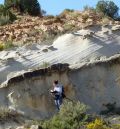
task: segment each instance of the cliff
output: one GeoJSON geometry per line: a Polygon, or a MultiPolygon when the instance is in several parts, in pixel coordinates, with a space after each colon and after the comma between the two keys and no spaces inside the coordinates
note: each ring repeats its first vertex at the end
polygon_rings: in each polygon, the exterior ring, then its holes
{"type": "Polygon", "coordinates": [[[95,113],[99,113],[105,109],[104,104],[112,103],[116,102],[118,108],[120,105],[120,101],[119,97],[120,87],[119,79],[120,75],[120,53],[119,55],[120,47],[120,25],[109,25],[103,26],[97,25],[95,26],[91,26],[87,28],[80,30],[76,32],[63,35],[56,40],[52,45],[44,45],[38,44],[26,45],[22,47],[16,48],[9,50],[0,52],[1,57],[0,64],[1,62],[0,73],[0,80],[1,84],[0,93],[0,105],[15,110],[22,112],[26,117],[35,118],[42,118],[40,119],[48,118],[56,112],[53,99],[49,92],[52,87],[53,80],[57,79],[63,84],[65,88],[66,96],[74,101],[79,100],[89,106],[90,108],[89,112],[95,113]]]}

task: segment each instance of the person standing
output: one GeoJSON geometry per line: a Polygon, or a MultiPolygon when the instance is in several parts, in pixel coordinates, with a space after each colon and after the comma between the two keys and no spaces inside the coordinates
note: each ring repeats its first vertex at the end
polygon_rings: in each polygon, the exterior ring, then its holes
{"type": "Polygon", "coordinates": [[[60,106],[62,103],[62,98],[63,100],[62,96],[63,86],[57,82],[59,81],[57,80],[56,79],[53,83],[54,89],[53,87],[53,91],[52,89],[51,92],[54,96],[55,104],[58,110],[60,110],[60,106]]]}

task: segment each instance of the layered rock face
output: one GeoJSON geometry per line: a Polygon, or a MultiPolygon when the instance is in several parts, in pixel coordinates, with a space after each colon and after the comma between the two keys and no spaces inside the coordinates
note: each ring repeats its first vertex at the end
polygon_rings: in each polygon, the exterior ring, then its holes
{"type": "Polygon", "coordinates": [[[31,45],[25,46],[11,50],[0,52],[1,56],[0,65],[1,63],[0,72],[0,81],[1,85],[0,92],[0,105],[5,106],[23,112],[24,115],[33,118],[39,118],[43,119],[49,117],[55,113],[55,107],[53,98],[50,94],[49,91],[52,87],[53,80],[57,79],[63,84],[65,88],[66,96],[74,101],[79,100],[89,106],[90,108],[89,112],[99,113],[100,111],[105,109],[104,104],[116,102],[117,106],[120,107],[119,91],[120,93],[120,53],[120,25],[114,26],[108,25],[106,26],[95,26],[69,34],[64,35],[58,38],[51,46],[31,45]]]}
{"type": "Polygon", "coordinates": [[[22,46],[24,47],[15,48],[12,50],[4,51],[0,52],[0,66],[1,64],[0,71],[0,82],[1,84],[12,76],[16,76],[20,73],[27,71],[30,71],[37,68],[41,68],[47,67],[53,64],[60,63],[66,63],[70,64],[70,67],[76,67],[76,64],[78,68],[82,65],[87,63],[106,60],[106,59],[119,53],[120,51],[120,25],[115,26],[109,25],[105,26],[93,26],[85,29],[81,29],[80,31],[68,34],[61,36],[56,40],[54,42],[52,45],[43,45],[37,44],[22,46]]]}
{"type": "Polygon", "coordinates": [[[64,85],[66,91],[66,95],[71,98],[75,98],[75,92],[71,83],[68,77],[67,72],[69,69],[67,64],[61,65],[63,64],[56,64],[58,65],[54,65],[51,67],[46,69],[42,69],[31,72],[24,73],[24,74],[10,79],[7,83],[7,87],[3,87],[0,89],[1,93],[1,105],[7,106],[10,108],[21,111],[26,116],[28,116],[32,118],[45,118],[51,116],[55,111],[54,100],[50,93],[50,89],[54,89],[53,88],[52,84],[55,78],[56,79],[60,80],[64,85]]]}
{"type": "Polygon", "coordinates": [[[102,105],[105,104],[117,102],[116,103],[119,108],[120,104],[120,99],[119,95],[120,89],[120,82],[119,78],[120,74],[120,57],[117,57],[104,62],[97,62],[93,64],[89,64],[78,69],[72,69],[68,68],[68,66],[60,64],[54,65],[54,67],[35,71],[26,73],[20,76],[12,78],[7,82],[7,87],[1,87],[0,90],[0,105],[7,106],[16,110],[23,112],[24,115],[33,118],[41,118],[43,119],[49,117],[53,114],[55,113],[55,107],[53,99],[49,92],[50,89],[52,89],[52,83],[54,79],[57,79],[64,85],[65,89],[66,96],[74,101],[79,100],[84,103],[90,107],[89,112],[95,113],[99,113],[106,108],[102,105]]]}

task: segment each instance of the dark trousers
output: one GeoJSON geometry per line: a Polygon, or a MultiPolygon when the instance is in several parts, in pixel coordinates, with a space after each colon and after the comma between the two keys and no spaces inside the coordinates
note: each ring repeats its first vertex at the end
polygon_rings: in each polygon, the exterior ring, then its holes
{"type": "Polygon", "coordinates": [[[60,106],[62,103],[62,96],[58,95],[55,95],[55,104],[58,110],[60,110],[60,106]]]}

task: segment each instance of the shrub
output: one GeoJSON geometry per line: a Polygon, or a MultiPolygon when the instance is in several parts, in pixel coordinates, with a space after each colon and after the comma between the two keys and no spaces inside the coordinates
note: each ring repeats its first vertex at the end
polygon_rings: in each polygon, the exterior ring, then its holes
{"type": "Polygon", "coordinates": [[[8,120],[12,118],[14,119],[18,116],[23,115],[21,114],[16,111],[14,111],[6,107],[0,107],[0,121],[4,121],[8,120]]]}
{"type": "Polygon", "coordinates": [[[0,51],[5,50],[3,49],[7,49],[13,47],[14,47],[14,44],[13,46],[12,41],[7,41],[5,42],[0,42],[0,51]]]}
{"type": "Polygon", "coordinates": [[[97,119],[99,118],[95,119],[95,121],[91,122],[87,125],[87,129],[112,129],[109,127],[108,126],[102,119],[97,119]]]}
{"type": "Polygon", "coordinates": [[[47,19],[45,20],[49,19],[53,19],[55,17],[52,15],[48,15],[43,17],[45,18],[43,19],[47,19]]]}
{"type": "Polygon", "coordinates": [[[89,14],[84,14],[82,15],[83,23],[85,23],[89,17],[89,14]]]}
{"type": "Polygon", "coordinates": [[[64,30],[67,31],[72,31],[75,27],[75,25],[66,23],[65,25],[64,23],[64,30]]]}
{"type": "Polygon", "coordinates": [[[10,41],[6,41],[4,44],[6,45],[4,45],[4,49],[8,49],[14,47],[13,43],[11,42],[13,41],[8,40],[10,41]]]}
{"type": "Polygon", "coordinates": [[[9,23],[10,23],[9,16],[2,16],[4,15],[0,16],[0,26],[5,25],[9,23]]]}
{"type": "Polygon", "coordinates": [[[110,20],[106,17],[102,18],[102,21],[101,21],[103,25],[109,24],[110,22],[110,20]]]}
{"type": "Polygon", "coordinates": [[[6,118],[10,116],[11,112],[8,108],[4,107],[0,107],[0,120],[6,119],[6,118]]]}
{"type": "Polygon", "coordinates": [[[39,0],[21,0],[20,3],[23,7],[24,11],[25,13],[26,11],[29,15],[36,16],[41,16],[42,15],[40,5],[38,1],[39,0]]]}
{"type": "Polygon", "coordinates": [[[51,119],[47,121],[43,122],[42,127],[45,129],[77,129],[84,125],[86,122],[88,118],[88,116],[86,114],[86,109],[87,109],[86,105],[83,104],[79,102],[73,103],[74,102],[69,102],[65,101],[65,102],[61,107],[60,112],[51,119]]]}
{"type": "Polygon", "coordinates": [[[120,124],[115,124],[117,125],[113,125],[112,128],[113,129],[120,129],[120,124]]]}
{"type": "Polygon", "coordinates": [[[96,6],[96,10],[99,12],[102,12],[103,14],[113,18],[118,15],[118,11],[119,9],[117,5],[112,1],[107,1],[102,0],[98,1],[98,2],[96,6]]]}
{"type": "Polygon", "coordinates": [[[84,11],[90,11],[88,10],[95,11],[95,9],[94,8],[87,5],[85,6],[84,7],[84,11]]]}
{"type": "Polygon", "coordinates": [[[13,8],[14,9],[15,7],[16,10],[21,12],[22,13],[28,13],[29,15],[36,16],[41,16],[42,14],[42,13],[39,2],[37,1],[39,0],[5,0],[5,2],[4,2],[7,7],[9,8],[13,8]]]}
{"type": "MultiPolygon", "coordinates": [[[[50,64],[51,63],[47,62],[44,61],[40,67],[42,68],[46,68],[50,66],[50,64]]],[[[46,49],[45,49],[46,51],[48,50],[46,49]]],[[[44,51],[44,50],[43,49],[43,51],[44,51]]]]}
{"type": "Polygon", "coordinates": [[[16,20],[16,16],[9,10],[8,11],[4,5],[0,5],[0,25],[4,25],[12,22],[15,20],[16,20]]]}
{"type": "Polygon", "coordinates": [[[74,12],[74,10],[72,9],[66,9],[63,11],[68,12],[74,12]]]}
{"type": "Polygon", "coordinates": [[[4,44],[0,43],[0,50],[1,52],[4,48],[4,44]]]}
{"type": "Polygon", "coordinates": [[[59,15],[61,18],[65,18],[66,16],[67,15],[74,12],[74,10],[70,9],[66,9],[59,15]]]}

